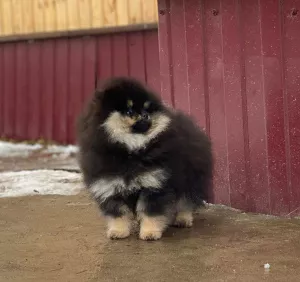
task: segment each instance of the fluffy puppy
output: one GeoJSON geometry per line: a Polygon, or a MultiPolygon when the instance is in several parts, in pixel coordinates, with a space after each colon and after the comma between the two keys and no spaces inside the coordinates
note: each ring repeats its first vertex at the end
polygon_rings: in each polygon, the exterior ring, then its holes
{"type": "Polygon", "coordinates": [[[112,239],[124,238],[130,236],[132,219],[136,216],[140,223],[139,238],[145,240],[156,240],[160,238],[167,226],[172,225],[180,227],[191,227],[193,222],[193,211],[205,201],[210,201],[212,195],[211,190],[211,184],[213,165],[210,139],[194,124],[190,118],[181,112],[172,110],[163,105],[158,96],[139,82],[128,78],[117,78],[108,81],[95,93],[86,110],[79,118],[78,127],[79,160],[80,166],[83,173],[85,184],[107,220],[107,236],[112,239]]]}

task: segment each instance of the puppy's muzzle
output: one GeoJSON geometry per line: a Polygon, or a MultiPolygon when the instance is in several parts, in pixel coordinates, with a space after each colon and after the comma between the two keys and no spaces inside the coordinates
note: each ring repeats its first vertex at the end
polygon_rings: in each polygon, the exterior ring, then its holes
{"type": "Polygon", "coordinates": [[[143,119],[139,120],[135,123],[134,124],[132,127],[132,132],[134,133],[141,134],[145,133],[150,129],[151,125],[152,125],[151,120],[147,119],[143,119]]]}

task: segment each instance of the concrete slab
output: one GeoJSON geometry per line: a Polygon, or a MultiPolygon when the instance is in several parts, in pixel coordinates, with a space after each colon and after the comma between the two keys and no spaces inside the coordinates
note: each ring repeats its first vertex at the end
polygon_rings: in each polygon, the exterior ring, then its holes
{"type": "Polygon", "coordinates": [[[86,194],[74,196],[38,196],[0,199],[0,282],[55,281],[59,282],[74,281],[167,281],[243,281],[284,281],[293,282],[300,281],[300,219],[281,219],[241,213],[217,207],[202,211],[196,218],[195,225],[192,229],[169,229],[161,241],[153,242],[138,241],[136,234],[122,241],[111,241],[105,238],[105,223],[99,216],[96,207],[86,194]],[[263,269],[266,263],[270,264],[270,270],[263,269]]]}

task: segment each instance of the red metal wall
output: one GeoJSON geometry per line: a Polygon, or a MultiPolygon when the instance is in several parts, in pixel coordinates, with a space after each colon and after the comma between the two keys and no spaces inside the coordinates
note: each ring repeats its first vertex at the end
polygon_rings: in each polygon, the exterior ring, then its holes
{"type": "Polygon", "coordinates": [[[294,216],[300,214],[300,0],[159,0],[160,21],[159,26],[160,61],[163,98],[169,103],[192,114],[211,136],[213,140],[216,160],[215,187],[215,201],[248,211],[294,216]]]}
{"type": "Polygon", "coordinates": [[[83,105],[86,98],[90,96],[96,84],[96,77],[100,80],[119,75],[133,76],[145,81],[156,90],[160,90],[159,63],[157,30],[126,32],[98,36],[57,39],[38,40],[33,42],[13,42],[0,44],[0,136],[21,140],[26,139],[33,140],[43,138],[63,143],[73,143],[75,139],[74,132],[74,122],[83,105]]]}

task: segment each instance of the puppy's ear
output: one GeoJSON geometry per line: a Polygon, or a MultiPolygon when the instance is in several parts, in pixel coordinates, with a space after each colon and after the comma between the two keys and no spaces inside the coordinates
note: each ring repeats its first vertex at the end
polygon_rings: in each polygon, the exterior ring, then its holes
{"type": "Polygon", "coordinates": [[[94,98],[97,100],[101,100],[103,99],[104,91],[103,89],[97,88],[94,92],[94,98]]]}

